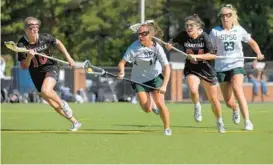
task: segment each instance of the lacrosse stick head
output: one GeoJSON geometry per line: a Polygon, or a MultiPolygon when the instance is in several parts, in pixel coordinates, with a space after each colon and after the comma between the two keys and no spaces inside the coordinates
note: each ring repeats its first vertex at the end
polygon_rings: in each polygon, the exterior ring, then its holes
{"type": "Polygon", "coordinates": [[[143,24],[139,23],[135,24],[130,26],[129,29],[133,31],[135,34],[137,32],[140,27],[140,26],[148,24],[151,24],[155,22],[152,20],[146,20],[143,24]]]}
{"type": "Polygon", "coordinates": [[[92,63],[88,60],[86,60],[83,65],[83,67],[86,73],[88,74],[99,75],[103,75],[105,74],[105,70],[101,68],[95,66],[91,64],[92,63]]]}
{"type": "Polygon", "coordinates": [[[23,47],[21,48],[16,45],[17,44],[12,41],[5,41],[4,43],[7,48],[13,51],[18,52],[28,52],[28,50],[27,49],[23,47]]]}

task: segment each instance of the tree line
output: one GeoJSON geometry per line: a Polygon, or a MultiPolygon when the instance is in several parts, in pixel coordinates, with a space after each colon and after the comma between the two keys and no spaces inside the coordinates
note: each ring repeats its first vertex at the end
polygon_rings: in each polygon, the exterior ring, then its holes
{"type": "MultiPolygon", "coordinates": [[[[130,25],[140,22],[140,0],[38,0],[1,0],[1,22],[2,54],[9,54],[15,57],[13,53],[4,47],[3,41],[17,41],[24,34],[23,27],[23,20],[30,15],[39,18],[42,23],[39,33],[50,33],[64,43],[73,58],[78,61],[90,60],[94,65],[116,66],[126,49],[137,37],[128,29],[130,25]]],[[[273,56],[271,52],[273,52],[273,1],[269,0],[168,0],[145,0],[145,18],[155,20],[165,32],[164,39],[166,42],[184,27],[184,17],[197,13],[205,23],[205,31],[209,32],[211,28],[219,24],[220,21],[217,14],[222,5],[226,3],[230,3],[237,8],[240,19],[240,23],[252,36],[258,43],[267,60],[273,60],[273,56]]],[[[247,57],[255,55],[250,48],[246,47],[245,52],[247,57]]],[[[53,53],[59,58],[63,58],[58,51],[53,53]]]]}

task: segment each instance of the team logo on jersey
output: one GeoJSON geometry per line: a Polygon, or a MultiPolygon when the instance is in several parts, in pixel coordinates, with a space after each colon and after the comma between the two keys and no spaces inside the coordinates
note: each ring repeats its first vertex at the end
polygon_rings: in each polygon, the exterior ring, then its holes
{"type": "Polygon", "coordinates": [[[47,49],[48,47],[45,43],[44,45],[37,47],[33,48],[35,51],[40,52],[47,49]]]}
{"type": "Polygon", "coordinates": [[[200,47],[198,48],[203,47],[204,47],[204,43],[203,42],[201,43],[195,43],[185,42],[184,45],[184,47],[188,47],[195,48],[200,47]]]}

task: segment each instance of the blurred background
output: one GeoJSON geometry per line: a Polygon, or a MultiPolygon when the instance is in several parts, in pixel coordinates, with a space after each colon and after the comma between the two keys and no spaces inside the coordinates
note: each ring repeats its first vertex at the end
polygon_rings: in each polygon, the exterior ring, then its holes
{"type": "MultiPolygon", "coordinates": [[[[267,93],[263,94],[262,87],[262,83],[258,82],[258,93],[254,93],[253,84],[249,75],[257,70],[251,61],[245,61],[248,74],[245,80],[245,93],[249,102],[257,102],[266,101],[273,102],[273,4],[273,0],[156,0],[41,0],[37,1],[33,0],[1,0],[1,102],[42,102],[36,92],[27,70],[21,70],[16,59],[16,54],[5,47],[3,41],[13,41],[17,42],[24,33],[23,28],[23,22],[26,17],[31,16],[39,18],[42,22],[40,33],[50,33],[56,38],[62,41],[75,61],[79,61],[90,60],[93,65],[100,66],[110,72],[117,73],[117,65],[127,48],[137,37],[128,29],[130,25],[151,19],[157,22],[164,31],[163,41],[167,41],[184,28],[184,18],[189,15],[198,14],[206,25],[204,31],[209,33],[212,27],[219,25],[220,21],[217,15],[221,6],[227,3],[231,4],[237,8],[241,24],[252,36],[256,40],[265,56],[265,68],[262,68],[267,87],[267,93]]],[[[62,97],[68,101],[81,103],[86,102],[108,101],[112,102],[123,101],[136,103],[135,94],[131,88],[130,83],[114,79],[110,77],[99,77],[88,75],[81,69],[77,68],[72,70],[62,65],[60,80],[57,85],[56,89],[62,97]]],[[[185,102],[189,101],[189,93],[183,75],[184,60],[181,54],[165,51],[172,66],[172,75],[166,96],[166,100],[173,102],[185,102]]],[[[245,56],[255,56],[255,54],[248,45],[244,45],[244,50],[245,56]]],[[[53,56],[62,59],[64,58],[57,50],[53,56]]],[[[130,64],[126,69],[126,77],[130,77],[130,64]]],[[[203,101],[208,101],[201,88],[200,88],[203,101]]],[[[221,93],[218,99],[222,100],[221,93]]]]}

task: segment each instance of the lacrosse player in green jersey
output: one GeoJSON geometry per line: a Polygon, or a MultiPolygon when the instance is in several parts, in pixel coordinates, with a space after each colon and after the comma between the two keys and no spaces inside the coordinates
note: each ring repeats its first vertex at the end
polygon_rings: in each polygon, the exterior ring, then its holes
{"type": "Polygon", "coordinates": [[[233,109],[233,122],[238,125],[240,121],[240,109],[245,122],[245,130],[253,130],[253,125],[250,119],[247,102],[244,94],[243,87],[244,75],[246,74],[244,68],[243,50],[242,41],[249,44],[250,46],[257,55],[257,60],[262,60],[264,57],[256,41],[252,39],[250,34],[246,32],[246,31],[239,23],[236,9],[232,5],[228,4],[221,8],[219,15],[221,19],[222,24],[212,29],[210,35],[211,40],[214,47],[217,52],[217,56],[238,57],[236,58],[216,59],[215,64],[215,69],[217,73],[217,78],[220,84],[221,89],[225,102],[227,106],[233,109]],[[236,103],[235,97],[240,105],[236,103]]]}

